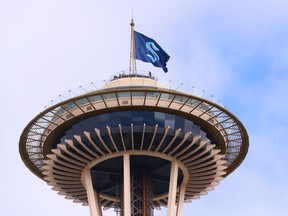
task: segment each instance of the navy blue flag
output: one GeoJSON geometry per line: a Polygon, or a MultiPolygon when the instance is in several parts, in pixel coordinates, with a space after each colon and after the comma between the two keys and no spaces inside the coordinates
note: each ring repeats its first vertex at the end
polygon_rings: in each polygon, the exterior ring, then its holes
{"type": "Polygon", "coordinates": [[[165,73],[169,71],[168,70],[166,66],[166,62],[169,60],[170,56],[152,39],[136,31],[134,31],[135,48],[136,54],[136,59],[141,60],[145,62],[149,62],[153,64],[154,66],[159,67],[163,69],[165,73]]]}

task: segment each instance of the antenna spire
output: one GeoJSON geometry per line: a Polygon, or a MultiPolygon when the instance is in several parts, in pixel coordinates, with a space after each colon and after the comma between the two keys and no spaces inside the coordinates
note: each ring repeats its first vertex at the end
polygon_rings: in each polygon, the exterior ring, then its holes
{"type": "Polygon", "coordinates": [[[130,25],[131,27],[131,32],[130,49],[130,63],[129,72],[130,74],[134,74],[138,73],[136,71],[136,58],[135,47],[134,32],[134,28],[135,24],[133,20],[133,10],[132,13],[132,17],[130,25]]]}

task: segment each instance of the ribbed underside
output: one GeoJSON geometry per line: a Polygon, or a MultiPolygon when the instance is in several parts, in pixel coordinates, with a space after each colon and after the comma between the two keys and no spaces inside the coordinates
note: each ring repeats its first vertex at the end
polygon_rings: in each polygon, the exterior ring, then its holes
{"type": "MultiPolygon", "coordinates": [[[[51,154],[47,155],[43,172],[46,182],[62,195],[84,205],[88,205],[86,191],[81,181],[81,176],[83,169],[92,163],[101,164],[96,161],[107,162],[111,161],[125,153],[128,154],[146,157],[145,160],[152,158],[151,163],[147,162],[144,166],[150,166],[151,173],[159,169],[158,178],[161,173],[161,169],[167,168],[167,163],[160,164],[163,159],[167,160],[169,165],[169,160],[176,160],[183,164],[189,176],[185,192],[185,201],[198,198],[214,188],[226,173],[226,162],[221,154],[219,149],[215,149],[215,145],[210,143],[209,139],[204,139],[199,135],[194,135],[190,132],[183,133],[180,129],[161,128],[157,125],[153,126],[147,126],[145,125],[136,127],[132,125],[124,127],[111,128],[107,126],[106,131],[101,131],[96,128],[93,132],[83,131],[83,134],[74,135],[73,139],[66,140],[64,144],[58,144],[57,149],[53,149],[51,154]],[[155,165],[155,170],[153,167],[153,162],[155,165]]],[[[121,168],[117,170],[112,163],[107,170],[100,169],[102,166],[94,166],[92,170],[93,186],[96,191],[100,194],[101,204],[104,208],[118,208],[121,204],[121,193],[112,192],[114,190],[121,189],[121,178],[123,179],[121,168]],[[114,179],[113,175],[117,176],[120,180],[119,186],[107,185],[95,180],[104,176],[114,179]]],[[[161,193],[152,192],[151,199],[151,208],[157,208],[167,205],[168,195],[168,188],[162,187],[161,193]]],[[[169,179],[163,177],[163,184],[169,183],[169,179]]]]}

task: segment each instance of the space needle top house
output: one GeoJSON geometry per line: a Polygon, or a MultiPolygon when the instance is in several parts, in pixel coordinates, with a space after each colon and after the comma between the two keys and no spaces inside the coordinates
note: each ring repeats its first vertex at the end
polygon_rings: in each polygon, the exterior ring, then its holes
{"type": "Polygon", "coordinates": [[[20,138],[19,149],[22,160],[31,171],[66,198],[85,205],[89,205],[91,216],[102,216],[102,209],[114,208],[118,215],[131,216],[154,216],[154,209],[159,209],[163,206],[167,207],[167,216],[177,215],[181,216],[184,203],[198,198],[214,188],[225,177],[235,170],[241,163],[247,154],[249,142],[247,133],[241,122],[231,113],[222,106],[204,97],[200,97],[190,93],[193,88],[184,92],[176,88],[167,87],[159,82],[155,76],[150,73],[144,74],[137,73],[135,58],[152,63],[167,72],[166,63],[169,57],[154,40],[134,31],[134,24],[132,20],[131,25],[131,57],[129,74],[124,72],[114,76],[99,89],[94,89],[58,102],[48,107],[34,118],[25,128],[20,138]]]}

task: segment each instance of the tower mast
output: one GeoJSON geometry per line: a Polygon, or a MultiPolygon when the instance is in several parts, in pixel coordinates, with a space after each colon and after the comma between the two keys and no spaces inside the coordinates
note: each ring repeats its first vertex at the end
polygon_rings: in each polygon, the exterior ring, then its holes
{"type": "Polygon", "coordinates": [[[135,24],[132,18],[130,25],[131,27],[131,32],[130,49],[130,60],[129,73],[131,74],[135,74],[137,73],[136,68],[136,58],[135,47],[134,32],[134,28],[135,24]]]}

